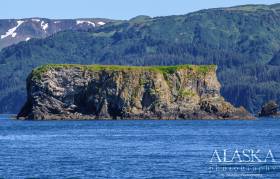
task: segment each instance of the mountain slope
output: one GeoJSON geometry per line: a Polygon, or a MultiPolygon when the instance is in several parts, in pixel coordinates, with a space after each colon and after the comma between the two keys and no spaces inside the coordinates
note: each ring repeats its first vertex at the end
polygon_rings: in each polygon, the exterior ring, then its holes
{"type": "Polygon", "coordinates": [[[151,18],[144,16],[140,16],[127,21],[111,23],[88,31],[67,31],[58,33],[46,39],[32,40],[4,49],[0,54],[0,77],[0,112],[18,112],[25,98],[24,81],[33,68],[43,64],[54,63],[104,64],[133,65],[165,65],[188,64],[218,64],[218,77],[222,84],[222,94],[229,101],[237,106],[242,105],[251,111],[257,111],[264,102],[270,99],[280,100],[280,67],[269,62],[280,49],[280,13],[279,4],[269,6],[259,5],[252,5],[204,10],[180,16],[174,16],[151,18]]]}
{"type": "Polygon", "coordinates": [[[55,20],[43,18],[29,18],[27,19],[8,19],[4,20],[4,19],[0,20],[0,50],[8,46],[18,43],[22,41],[27,41],[33,38],[44,38],[49,36],[60,31],[71,30],[85,30],[103,25],[111,21],[107,19],[93,19],[95,18],[87,19],[65,19],[55,20]]]}

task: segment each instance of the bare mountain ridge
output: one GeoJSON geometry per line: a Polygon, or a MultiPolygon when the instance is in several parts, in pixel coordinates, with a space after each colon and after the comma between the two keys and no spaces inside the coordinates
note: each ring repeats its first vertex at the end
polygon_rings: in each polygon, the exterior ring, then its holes
{"type": "Polygon", "coordinates": [[[16,44],[23,41],[27,41],[33,38],[45,38],[58,32],[68,30],[85,30],[93,28],[104,25],[112,21],[113,20],[98,18],[94,18],[72,19],[57,19],[35,18],[29,18],[25,19],[4,19],[0,20],[0,50],[11,45],[16,44]]]}

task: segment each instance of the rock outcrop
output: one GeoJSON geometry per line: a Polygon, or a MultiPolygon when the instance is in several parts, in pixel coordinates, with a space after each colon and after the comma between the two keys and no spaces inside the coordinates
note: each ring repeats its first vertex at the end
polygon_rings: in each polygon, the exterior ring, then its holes
{"type": "Polygon", "coordinates": [[[260,113],[259,114],[260,117],[280,117],[280,113],[278,111],[279,105],[274,101],[270,101],[268,102],[264,105],[263,105],[260,113]]]}
{"type": "Polygon", "coordinates": [[[196,66],[192,65],[149,67],[108,66],[90,65],[91,66],[74,65],[46,65],[33,70],[27,80],[27,86],[28,98],[26,103],[18,115],[19,119],[55,120],[70,119],[254,119],[244,108],[236,108],[224,100],[220,93],[220,84],[217,79],[216,74],[216,66],[212,65],[206,66],[196,66]]]}

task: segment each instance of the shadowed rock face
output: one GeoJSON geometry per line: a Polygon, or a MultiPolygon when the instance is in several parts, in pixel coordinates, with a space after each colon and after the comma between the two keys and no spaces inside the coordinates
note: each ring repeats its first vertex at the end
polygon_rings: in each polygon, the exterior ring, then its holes
{"type": "Polygon", "coordinates": [[[190,66],[190,65],[171,67],[132,67],[110,66],[90,66],[68,65],[48,65],[34,70],[27,80],[27,86],[28,98],[26,103],[18,115],[18,118],[29,119],[252,119],[251,115],[243,108],[236,108],[226,101],[220,95],[220,84],[216,78],[216,66],[190,66]]]}
{"type": "Polygon", "coordinates": [[[270,101],[263,106],[259,115],[261,117],[267,117],[280,116],[280,114],[278,112],[278,108],[279,108],[278,104],[274,101],[270,101]]]}

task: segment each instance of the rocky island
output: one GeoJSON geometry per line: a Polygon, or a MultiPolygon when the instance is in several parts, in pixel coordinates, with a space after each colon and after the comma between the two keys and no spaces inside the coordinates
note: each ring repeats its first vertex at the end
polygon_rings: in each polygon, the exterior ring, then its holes
{"type": "Polygon", "coordinates": [[[49,120],[84,119],[254,119],[243,107],[237,108],[224,100],[220,93],[220,84],[217,79],[216,72],[217,67],[213,65],[198,66],[194,65],[166,66],[137,67],[135,66],[113,66],[91,65],[45,65],[34,69],[27,79],[27,88],[28,98],[17,117],[19,119],[49,120]]]}

